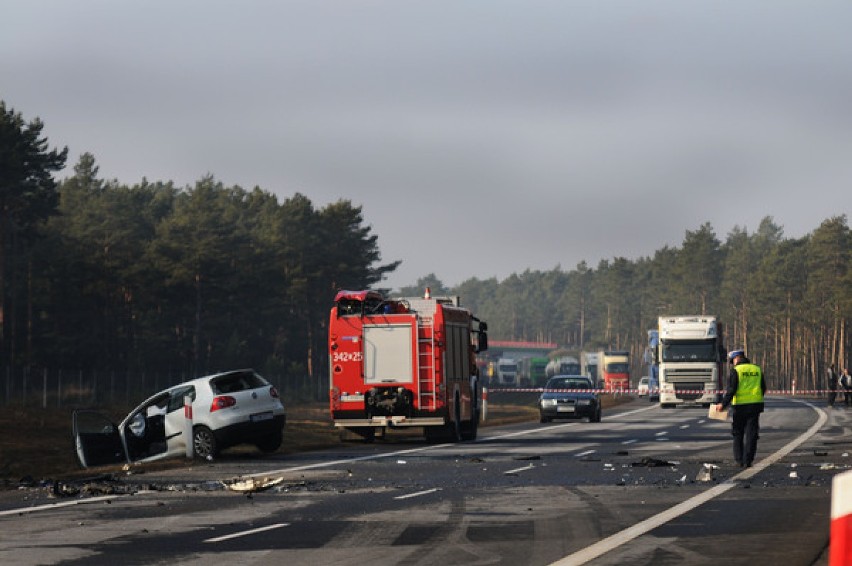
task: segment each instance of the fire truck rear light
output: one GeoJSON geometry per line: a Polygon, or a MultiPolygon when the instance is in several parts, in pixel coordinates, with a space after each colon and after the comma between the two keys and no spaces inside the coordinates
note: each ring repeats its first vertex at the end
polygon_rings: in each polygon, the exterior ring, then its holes
{"type": "Polygon", "coordinates": [[[214,412],[218,410],[230,407],[236,405],[236,399],[231,396],[218,396],[213,399],[210,409],[210,412],[214,412]]]}

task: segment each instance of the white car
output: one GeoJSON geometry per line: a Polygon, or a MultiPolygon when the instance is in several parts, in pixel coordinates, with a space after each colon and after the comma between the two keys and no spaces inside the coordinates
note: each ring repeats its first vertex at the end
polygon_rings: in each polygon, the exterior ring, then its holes
{"type": "Polygon", "coordinates": [[[639,381],[637,387],[637,393],[639,397],[647,396],[649,393],[649,377],[642,377],[639,381]]]}
{"type": "Polygon", "coordinates": [[[73,415],[73,431],[77,458],[82,467],[87,467],[125,462],[145,462],[188,453],[186,442],[189,418],[191,417],[193,454],[198,458],[214,458],[222,449],[239,444],[255,444],[262,452],[275,452],[282,443],[286,414],[276,389],[262,377],[250,368],[205,376],[173,386],[150,397],[137,407],[117,426],[102,414],[91,410],[76,410],[73,415]],[[184,402],[189,397],[191,410],[187,410],[184,402]]]}

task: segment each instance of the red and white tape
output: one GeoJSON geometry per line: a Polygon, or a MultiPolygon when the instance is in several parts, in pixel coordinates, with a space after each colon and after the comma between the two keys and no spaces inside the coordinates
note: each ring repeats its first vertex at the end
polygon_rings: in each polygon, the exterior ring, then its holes
{"type": "MultiPolygon", "coordinates": [[[[546,391],[550,392],[561,391],[620,394],[637,394],[640,392],[636,389],[601,389],[579,390],[573,389],[569,390],[563,389],[527,388],[510,388],[490,388],[489,393],[510,393],[525,392],[540,393],[546,391]]],[[[805,390],[798,389],[794,390],[767,390],[765,395],[802,395],[825,394],[830,392],[827,390],[805,390]]],[[[677,390],[677,393],[704,394],[704,393],[723,394],[727,391],[723,389],[714,391],[700,390],[677,390]]],[[[654,389],[649,392],[655,395],[659,393],[659,389],[654,389]]],[[[837,393],[842,395],[842,391],[837,393]]]]}

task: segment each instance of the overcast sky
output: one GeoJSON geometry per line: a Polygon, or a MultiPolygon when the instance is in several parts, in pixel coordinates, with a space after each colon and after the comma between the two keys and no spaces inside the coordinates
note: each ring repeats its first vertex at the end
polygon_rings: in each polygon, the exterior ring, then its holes
{"type": "Polygon", "coordinates": [[[94,154],[102,177],[133,185],[144,178],[191,186],[207,173],[227,185],[264,189],[284,199],[301,192],[319,208],[343,198],[360,206],[379,243],[383,262],[404,261],[384,285],[398,289],[432,272],[449,287],[470,278],[504,277],[527,270],[573,269],[581,261],[649,256],[664,246],[681,246],[686,232],[709,222],[722,242],[735,225],[753,232],[763,217],[771,216],[789,238],[805,236],[827,218],[852,212],[852,2],[653,0],[456,1],[261,0],[220,1],[4,0],[0,28],[0,99],[27,119],[42,118],[51,147],[69,147],[67,177],[82,152],[94,154]]]}

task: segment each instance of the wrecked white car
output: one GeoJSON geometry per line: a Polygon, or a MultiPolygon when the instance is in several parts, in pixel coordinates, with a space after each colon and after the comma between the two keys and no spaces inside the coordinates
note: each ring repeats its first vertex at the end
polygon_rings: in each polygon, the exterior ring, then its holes
{"type": "Polygon", "coordinates": [[[240,444],[254,444],[263,452],[275,452],[282,443],[286,416],[277,389],[250,368],[201,377],[169,388],[147,399],[116,426],[107,416],[92,410],[78,410],[73,413],[73,432],[77,457],[81,466],[88,467],[126,462],[144,462],[187,454],[187,419],[191,416],[193,454],[200,458],[213,458],[223,449],[240,444]],[[191,412],[185,409],[185,397],[191,399],[191,412]]]}

